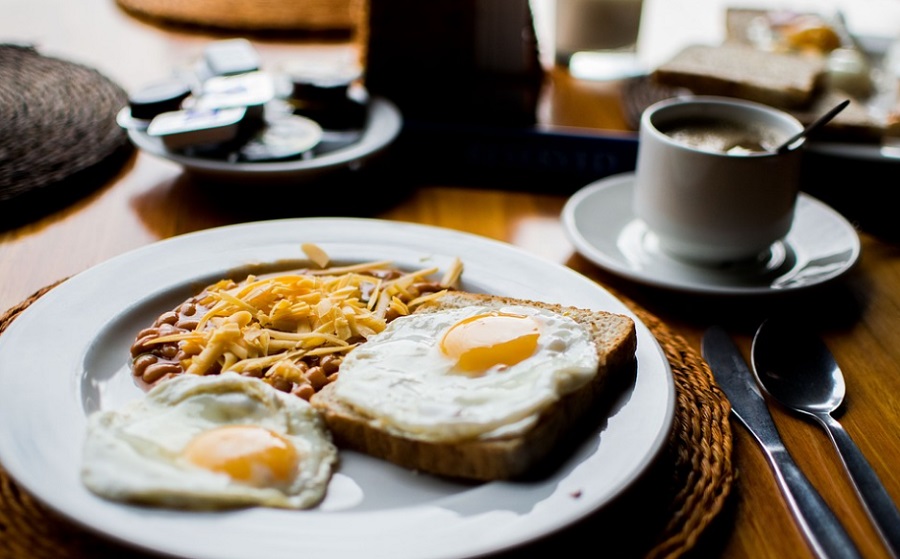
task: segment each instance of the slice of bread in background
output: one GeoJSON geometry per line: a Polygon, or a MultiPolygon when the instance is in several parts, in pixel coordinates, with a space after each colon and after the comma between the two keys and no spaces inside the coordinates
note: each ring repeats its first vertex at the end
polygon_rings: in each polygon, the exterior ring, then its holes
{"type": "Polygon", "coordinates": [[[748,45],[736,43],[725,43],[720,45],[690,44],[654,70],[652,77],[658,84],[671,87],[684,87],[696,94],[730,96],[759,102],[783,108],[802,107],[808,105],[823,85],[826,74],[825,61],[823,57],[784,53],[764,52],[748,45]]]}
{"type": "Polygon", "coordinates": [[[595,311],[534,301],[463,292],[450,292],[434,301],[420,306],[415,313],[426,313],[473,305],[500,307],[507,305],[528,305],[550,310],[568,316],[588,329],[594,342],[599,360],[598,370],[592,381],[561,398],[542,412],[537,422],[525,432],[517,435],[475,439],[451,443],[436,443],[397,436],[380,429],[375,421],[361,415],[334,397],[333,382],[311,398],[312,405],[322,412],[338,446],[362,452],[406,468],[448,477],[482,481],[518,478],[535,472],[537,468],[555,458],[554,451],[563,448],[568,436],[579,429],[591,414],[603,405],[605,395],[612,390],[616,382],[632,378],[636,367],[635,355],[637,343],[635,324],[631,317],[604,311],[595,311]]]}

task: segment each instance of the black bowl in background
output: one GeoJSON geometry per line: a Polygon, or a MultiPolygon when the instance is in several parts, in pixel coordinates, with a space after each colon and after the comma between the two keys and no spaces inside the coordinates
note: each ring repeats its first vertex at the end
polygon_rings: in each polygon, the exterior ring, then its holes
{"type": "Polygon", "coordinates": [[[900,158],[872,156],[863,156],[849,149],[842,156],[839,145],[820,150],[811,146],[804,152],[801,179],[801,189],[837,210],[859,229],[887,241],[900,241],[900,221],[893,191],[900,183],[900,158]]]}

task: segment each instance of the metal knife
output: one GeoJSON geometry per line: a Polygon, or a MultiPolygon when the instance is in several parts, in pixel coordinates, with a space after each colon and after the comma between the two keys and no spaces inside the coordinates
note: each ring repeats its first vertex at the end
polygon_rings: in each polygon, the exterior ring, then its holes
{"type": "Polygon", "coordinates": [[[767,405],[744,358],[728,334],[721,327],[715,326],[706,331],[701,341],[701,353],[709,365],[716,381],[729,400],[734,414],[760,444],[790,509],[814,553],[820,558],[857,558],[862,557],[854,543],[829,507],[796,464],[784,445],[769,412],[767,405]]]}

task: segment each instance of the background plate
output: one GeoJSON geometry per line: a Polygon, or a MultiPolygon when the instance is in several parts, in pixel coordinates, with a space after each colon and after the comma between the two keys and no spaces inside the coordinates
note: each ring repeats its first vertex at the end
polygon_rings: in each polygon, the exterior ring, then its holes
{"type": "Polygon", "coordinates": [[[161,139],[150,136],[144,131],[133,129],[128,130],[129,139],[139,148],[149,153],[169,160],[179,164],[192,173],[204,177],[232,182],[259,181],[286,182],[302,182],[336,170],[359,165],[379,153],[396,139],[402,128],[403,120],[399,109],[389,100],[374,96],[369,102],[367,121],[359,139],[345,146],[308,159],[296,159],[280,161],[250,162],[231,162],[211,158],[190,156],[170,151],[163,146],[161,139]]]}
{"type": "Polygon", "coordinates": [[[358,559],[362,549],[366,558],[425,559],[473,557],[519,545],[557,531],[596,510],[624,491],[649,465],[667,440],[674,414],[674,383],[669,365],[652,333],[636,317],[638,369],[633,384],[616,399],[606,420],[552,474],[529,482],[457,483],[411,472],[356,453],[342,452],[342,464],[331,482],[326,500],[314,510],[292,511],[259,508],[215,513],[198,513],[131,506],[99,499],[80,484],[79,472],[86,417],[92,410],[117,408],[143,394],[131,381],[129,348],[135,333],[204,285],[247,265],[303,258],[300,243],[316,242],[336,260],[390,259],[401,267],[448,266],[455,256],[463,259],[463,288],[633,315],[625,305],[591,280],[562,265],[540,259],[511,245],[448,229],[370,219],[312,218],[249,223],[193,233],[161,241],[107,261],[65,281],[28,307],[0,337],[0,421],[6,428],[0,443],[0,463],[33,496],[79,524],[127,544],[175,556],[217,559],[239,557],[358,559]]]}

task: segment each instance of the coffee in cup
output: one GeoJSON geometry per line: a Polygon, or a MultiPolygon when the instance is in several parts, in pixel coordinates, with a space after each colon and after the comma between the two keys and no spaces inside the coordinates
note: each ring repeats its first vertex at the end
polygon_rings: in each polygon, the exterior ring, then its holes
{"type": "Polygon", "coordinates": [[[698,118],[677,121],[663,125],[659,130],[671,137],[675,142],[704,151],[732,154],[764,153],[773,151],[778,145],[779,133],[759,123],[749,123],[721,118],[698,118]]]}

